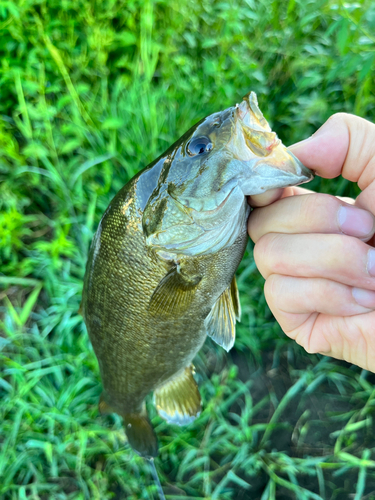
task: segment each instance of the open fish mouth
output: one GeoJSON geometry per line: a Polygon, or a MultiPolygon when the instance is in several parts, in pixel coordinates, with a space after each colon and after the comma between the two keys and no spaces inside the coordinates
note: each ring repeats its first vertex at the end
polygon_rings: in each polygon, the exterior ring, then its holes
{"type": "Polygon", "coordinates": [[[248,165],[244,170],[239,184],[245,195],[256,195],[274,188],[282,188],[307,182],[313,178],[313,172],[302,164],[282,143],[275,133],[271,129],[259,108],[255,92],[246,95],[240,105],[236,105],[234,132],[227,146],[236,159],[248,165]]]}

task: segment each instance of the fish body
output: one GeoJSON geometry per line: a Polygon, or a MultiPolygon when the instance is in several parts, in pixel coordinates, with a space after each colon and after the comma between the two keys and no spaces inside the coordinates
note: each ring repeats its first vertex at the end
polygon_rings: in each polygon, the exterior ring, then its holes
{"type": "Polygon", "coordinates": [[[227,350],[233,346],[235,335],[235,323],[240,317],[240,305],[234,275],[244,253],[247,240],[246,222],[250,211],[245,196],[260,193],[272,188],[298,184],[311,179],[312,173],[288,152],[271,130],[258,107],[256,97],[252,91],[240,104],[209,116],[194,126],[163,154],[126,184],[110,203],[101,220],[90,250],[84,282],[82,313],[98,360],[104,388],[99,405],[101,412],[116,412],[124,417],[125,429],[131,446],[142,456],[151,457],[157,455],[157,440],[145,410],[145,397],[153,390],[155,405],[160,415],[169,422],[182,425],[191,422],[201,411],[201,400],[193,374],[192,361],[208,335],[227,350]]]}

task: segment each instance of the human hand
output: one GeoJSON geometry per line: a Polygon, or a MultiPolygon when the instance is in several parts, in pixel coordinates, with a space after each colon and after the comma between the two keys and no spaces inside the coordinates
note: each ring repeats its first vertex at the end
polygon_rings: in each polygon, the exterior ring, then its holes
{"type": "Polygon", "coordinates": [[[277,190],[250,199],[250,205],[259,207],[252,212],[248,226],[249,234],[255,243],[254,256],[257,265],[265,280],[265,296],[271,310],[285,333],[299,343],[310,353],[321,353],[356,364],[375,373],[375,231],[375,125],[359,117],[341,113],[332,116],[312,137],[291,147],[291,151],[307,166],[324,178],[333,178],[341,174],[344,178],[357,183],[362,191],[356,200],[341,199],[325,194],[318,194],[299,187],[277,190]]]}

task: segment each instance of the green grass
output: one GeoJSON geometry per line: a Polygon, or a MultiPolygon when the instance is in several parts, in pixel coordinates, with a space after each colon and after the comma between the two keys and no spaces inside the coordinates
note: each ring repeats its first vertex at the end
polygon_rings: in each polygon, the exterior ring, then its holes
{"type": "MultiPolygon", "coordinates": [[[[88,247],[99,220],[110,199],[140,168],[144,167],[201,117],[239,101],[251,88],[257,92],[261,108],[286,145],[306,137],[334,112],[346,110],[373,120],[375,105],[375,6],[370,0],[354,3],[296,0],[223,1],[79,0],[0,0],[0,381],[0,498],[6,500],[157,499],[157,494],[148,465],[130,450],[118,416],[99,417],[96,405],[101,389],[97,362],[78,311],[88,247]]],[[[228,355],[209,339],[195,361],[204,407],[201,417],[190,426],[181,428],[168,425],[149,408],[161,445],[156,464],[167,499],[254,500],[283,499],[375,499],[374,375],[333,359],[309,355],[283,334],[268,310],[262,291],[263,282],[252,260],[251,243],[237,274],[243,312],[235,347],[228,355]]],[[[316,178],[310,186],[325,193],[355,196],[359,189],[343,179],[328,181],[316,178]]]]}

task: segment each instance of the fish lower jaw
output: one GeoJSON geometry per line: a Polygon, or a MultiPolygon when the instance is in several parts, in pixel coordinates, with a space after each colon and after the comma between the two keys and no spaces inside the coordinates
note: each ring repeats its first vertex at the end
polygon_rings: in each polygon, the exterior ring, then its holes
{"type": "MultiPolygon", "coordinates": [[[[247,180],[244,180],[241,186],[244,196],[251,196],[261,194],[269,190],[277,188],[284,188],[301,184],[308,182],[313,178],[313,174],[309,176],[302,174],[299,175],[288,172],[284,172],[277,169],[272,169],[273,171],[268,175],[264,175],[264,173],[259,173],[259,175],[254,175],[247,180]]],[[[270,171],[271,167],[269,167],[270,171]]]]}

